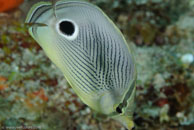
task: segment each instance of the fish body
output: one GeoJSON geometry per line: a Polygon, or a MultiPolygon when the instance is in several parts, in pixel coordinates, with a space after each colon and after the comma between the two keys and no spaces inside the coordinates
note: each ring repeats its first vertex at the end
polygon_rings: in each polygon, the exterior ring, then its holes
{"type": "Polygon", "coordinates": [[[136,72],[134,60],[132,52],[125,39],[119,30],[115,25],[101,9],[94,5],[87,2],[79,1],[72,1],[60,0],[53,4],[50,2],[42,2],[35,4],[29,12],[25,23],[33,23],[29,28],[29,33],[38,43],[42,47],[46,54],[58,67],[63,73],[66,79],[83,102],[97,112],[103,114],[107,115],[112,118],[118,120],[125,125],[129,129],[133,127],[132,117],[134,104],[136,72]]]}

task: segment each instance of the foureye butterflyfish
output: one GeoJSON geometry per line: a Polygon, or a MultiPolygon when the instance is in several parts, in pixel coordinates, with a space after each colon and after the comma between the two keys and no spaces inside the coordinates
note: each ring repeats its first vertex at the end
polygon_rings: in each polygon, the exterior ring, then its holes
{"type": "Polygon", "coordinates": [[[101,113],[121,122],[126,128],[131,129],[134,125],[132,118],[134,106],[136,72],[134,60],[132,52],[123,35],[115,25],[101,9],[94,5],[87,2],[79,1],[60,0],[54,3],[50,2],[40,2],[34,5],[29,12],[25,22],[32,25],[29,28],[29,34],[35,39],[45,52],[46,54],[51,60],[63,73],[66,79],[83,102],[98,113],[101,113]]]}

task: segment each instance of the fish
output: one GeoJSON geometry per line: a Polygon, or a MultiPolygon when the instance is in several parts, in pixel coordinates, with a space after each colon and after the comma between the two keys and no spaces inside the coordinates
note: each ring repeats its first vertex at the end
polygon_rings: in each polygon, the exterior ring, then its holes
{"type": "Polygon", "coordinates": [[[71,86],[82,102],[88,106],[97,113],[104,115],[118,121],[126,127],[126,128],[131,129],[134,127],[133,116],[135,106],[136,78],[137,77],[135,64],[135,60],[133,55],[133,51],[121,32],[109,17],[97,6],[86,1],[74,0],[60,0],[52,2],[40,2],[32,6],[27,16],[25,23],[29,25],[28,29],[29,33],[41,47],[50,60],[59,68],[64,75],[65,78],[71,86]]]}

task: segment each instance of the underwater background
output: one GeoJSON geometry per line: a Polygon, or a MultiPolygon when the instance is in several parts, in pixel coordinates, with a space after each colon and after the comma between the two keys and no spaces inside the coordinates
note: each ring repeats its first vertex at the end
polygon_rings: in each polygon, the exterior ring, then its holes
{"type": "MultiPolygon", "coordinates": [[[[135,130],[190,130],[194,129],[194,0],[100,0],[88,0],[99,6],[114,22],[118,26],[133,49],[137,68],[137,80],[136,107],[134,115],[134,121],[136,125],[135,130]]],[[[124,126],[113,120],[99,120],[95,118],[91,109],[82,103],[64,78],[62,73],[46,56],[38,44],[30,37],[24,24],[25,17],[32,4],[41,0],[17,0],[13,2],[13,0],[0,0],[0,130],[67,130],[125,130],[124,126]]]]}

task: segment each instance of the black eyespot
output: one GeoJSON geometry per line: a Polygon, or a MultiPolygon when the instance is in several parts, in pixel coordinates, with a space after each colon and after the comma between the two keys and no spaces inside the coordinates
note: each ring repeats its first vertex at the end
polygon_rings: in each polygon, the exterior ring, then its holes
{"type": "Polygon", "coordinates": [[[122,113],[122,111],[118,106],[116,109],[116,112],[121,113],[122,113]]]}
{"type": "Polygon", "coordinates": [[[70,36],[73,35],[74,31],[75,33],[75,28],[73,23],[69,21],[62,21],[59,25],[59,27],[60,31],[66,35],[70,36]]]}

